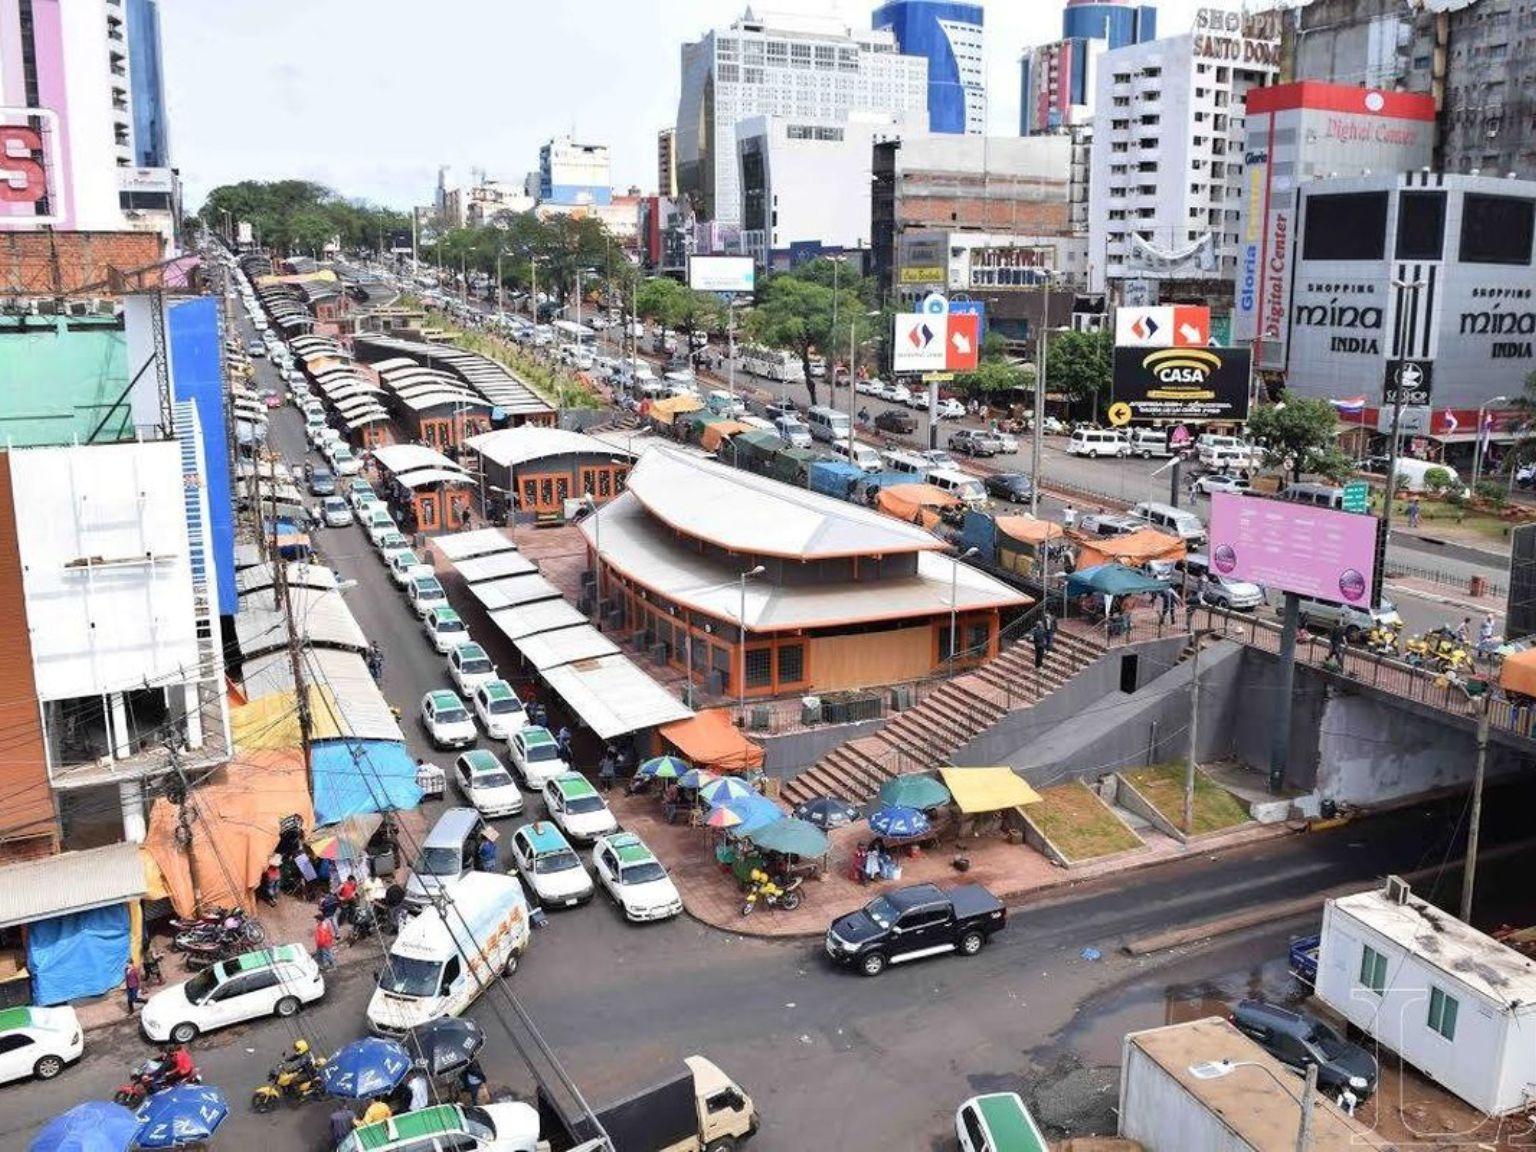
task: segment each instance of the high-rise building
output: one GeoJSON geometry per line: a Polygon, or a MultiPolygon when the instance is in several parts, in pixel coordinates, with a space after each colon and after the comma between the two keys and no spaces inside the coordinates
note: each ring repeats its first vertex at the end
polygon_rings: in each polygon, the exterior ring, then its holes
{"type": "Polygon", "coordinates": [[[676,129],[672,127],[659,130],[657,140],[657,195],[664,198],[675,197],[677,192],[676,129]]]}
{"type": "Polygon", "coordinates": [[[1068,0],[1062,19],[1062,39],[1026,49],[1020,59],[1021,81],[1020,135],[1057,131],[1085,124],[1091,119],[1097,59],[1105,51],[1149,41],[1156,38],[1156,7],[1137,4],[1129,0],[1068,0]]]}
{"type": "Polygon", "coordinates": [[[8,194],[0,203],[0,230],[154,231],[173,246],[179,226],[179,183],[170,163],[156,0],[0,0],[0,153],[8,159],[8,194]]]}
{"type": "Polygon", "coordinates": [[[736,124],[757,115],[782,115],[824,124],[839,124],[856,108],[910,116],[916,128],[927,126],[928,61],[899,53],[894,34],[888,30],[856,32],[832,18],[796,16],[760,20],[749,10],[727,28],[714,29],[681,49],[681,88],[676,127],[676,157],[679,193],[692,199],[699,218],[729,228],[740,223],[736,124]]]}
{"type": "Polygon", "coordinates": [[[871,22],[875,30],[890,30],[895,36],[900,53],[924,57],[928,62],[928,127],[931,132],[981,134],[986,130],[986,100],[984,66],[984,11],[980,4],[957,3],[950,0],[892,0],[876,9],[871,22]]]}
{"type": "Polygon", "coordinates": [[[1197,13],[1194,32],[1104,52],[1097,78],[1091,160],[1089,225],[1093,288],[1108,282],[1160,282],[1177,294],[1224,298],[1231,290],[1237,266],[1240,215],[1244,190],[1245,102],[1249,91],[1272,82],[1278,70],[1280,13],[1204,8],[1197,13]]]}
{"type": "Polygon", "coordinates": [[[610,157],[608,146],[578,143],[566,136],[553,138],[541,146],[539,157],[539,203],[560,206],[601,206],[610,204],[612,198],[610,157]]]}

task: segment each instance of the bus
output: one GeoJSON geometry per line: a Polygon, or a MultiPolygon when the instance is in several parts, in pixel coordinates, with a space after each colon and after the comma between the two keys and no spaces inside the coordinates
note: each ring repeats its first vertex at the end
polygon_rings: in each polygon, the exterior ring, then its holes
{"type": "Polygon", "coordinates": [[[590,328],[571,321],[558,319],[551,322],[557,344],[573,344],[581,347],[590,348],[594,346],[596,341],[596,333],[590,328]]]}
{"type": "Polygon", "coordinates": [[[781,382],[804,382],[804,368],[800,357],[789,351],[751,346],[744,346],[737,351],[742,370],[752,375],[781,382]]]}

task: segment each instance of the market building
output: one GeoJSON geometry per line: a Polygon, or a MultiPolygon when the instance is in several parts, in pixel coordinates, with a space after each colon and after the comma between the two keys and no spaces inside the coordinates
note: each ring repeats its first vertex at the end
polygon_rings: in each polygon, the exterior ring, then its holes
{"type": "Polygon", "coordinates": [[[944,666],[949,656],[951,616],[958,621],[956,648],[969,661],[996,654],[1004,615],[1030,602],[1011,587],[949,557],[945,545],[929,532],[862,507],[659,447],[643,455],[630,476],[626,492],[580,523],[596,572],[593,588],[606,621],[715,694],[739,694],[744,667],[746,697],[887,685],[926,677],[944,666]]]}
{"type": "Polygon", "coordinates": [[[523,426],[478,435],[466,441],[465,467],[476,474],[488,496],[505,508],[508,495],[515,496],[516,510],[527,517],[563,517],[566,501],[590,495],[596,503],[604,503],[623,492],[635,457],[591,435],[562,429],[523,426]]]}

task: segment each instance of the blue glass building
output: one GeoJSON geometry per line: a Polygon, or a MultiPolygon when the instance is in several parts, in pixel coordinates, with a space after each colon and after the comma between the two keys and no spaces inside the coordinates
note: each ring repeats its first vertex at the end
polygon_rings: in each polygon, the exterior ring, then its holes
{"type": "Polygon", "coordinates": [[[1149,5],[1140,6],[1114,0],[1068,0],[1063,15],[1063,39],[1101,40],[1109,50],[1156,39],[1156,8],[1149,5]]]}
{"type": "Polygon", "coordinates": [[[134,163],[138,168],[171,168],[163,74],[158,0],[127,0],[126,8],[130,69],[131,102],[133,122],[134,163]]]}
{"type": "Polygon", "coordinates": [[[983,70],[983,9],[979,4],[957,3],[946,0],[894,0],[877,8],[870,19],[873,30],[891,29],[903,55],[926,57],[928,64],[928,106],[930,130],[937,133],[984,133],[986,116],[985,81],[983,70]]]}

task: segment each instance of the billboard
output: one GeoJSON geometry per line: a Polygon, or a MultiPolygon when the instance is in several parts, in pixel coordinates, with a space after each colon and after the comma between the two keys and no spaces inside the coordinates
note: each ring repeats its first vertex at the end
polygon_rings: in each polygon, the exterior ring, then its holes
{"type": "Polygon", "coordinates": [[[1211,565],[1221,575],[1325,601],[1369,607],[1375,589],[1378,521],[1376,517],[1315,507],[1310,505],[1228,493],[1212,494],[1209,530],[1211,565]]]}
{"type": "Polygon", "coordinates": [[[60,150],[59,118],[52,109],[27,107],[0,107],[0,229],[10,225],[68,225],[68,203],[61,175],[64,171],[60,150]]]}
{"type": "Polygon", "coordinates": [[[893,366],[897,373],[972,372],[978,367],[980,347],[980,316],[974,313],[916,314],[898,314],[894,317],[893,366]]]}
{"type": "Polygon", "coordinates": [[[754,291],[755,281],[755,263],[751,257],[722,256],[690,256],[689,261],[689,287],[697,291],[728,293],[750,293],[754,291]]]}
{"type": "Polygon", "coordinates": [[[411,253],[414,249],[411,230],[407,229],[393,230],[389,238],[389,248],[392,253],[411,253]]]}
{"type": "Polygon", "coordinates": [[[1250,380],[1250,353],[1244,348],[1146,348],[1117,346],[1114,353],[1113,386],[1109,418],[1112,425],[1122,426],[1133,421],[1215,421],[1242,422],[1247,418],[1250,380]]]}
{"type": "Polygon", "coordinates": [[[1204,347],[1210,343],[1211,325],[1210,309],[1205,306],[1122,307],[1116,310],[1116,345],[1124,347],[1204,347]]]}

